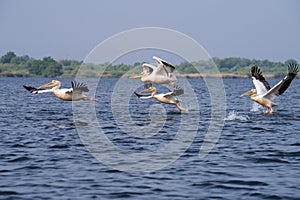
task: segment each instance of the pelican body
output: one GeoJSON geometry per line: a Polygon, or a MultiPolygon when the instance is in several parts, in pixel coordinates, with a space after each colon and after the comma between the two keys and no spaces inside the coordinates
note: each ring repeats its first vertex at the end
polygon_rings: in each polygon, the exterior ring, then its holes
{"type": "Polygon", "coordinates": [[[174,66],[159,58],[155,56],[153,56],[153,58],[156,62],[157,66],[154,66],[146,63],[142,65],[143,70],[140,75],[131,76],[131,78],[141,78],[142,81],[146,83],[161,84],[175,84],[176,82],[176,78],[172,71],[176,70],[174,66]]]}
{"type": "Polygon", "coordinates": [[[298,65],[294,63],[290,63],[288,66],[288,74],[279,82],[273,87],[271,88],[269,84],[265,79],[262,74],[261,70],[256,66],[252,66],[251,70],[252,80],[254,85],[256,89],[253,89],[241,95],[240,97],[249,96],[250,96],[251,100],[252,100],[265,107],[266,109],[266,113],[272,113],[273,111],[273,107],[278,105],[272,101],[276,96],[281,95],[285,92],[290,85],[292,81],[296,76],[298,72],[298,65]]]}
{"type": "Polygon", "coordinates": [[[41,86],[38,88],[27,86],[24,85],[24,88],[28,90],[28,91],[32,93],[37,94],[48,92],[53,92],[54,96],[62,100],[67,101],[77,101],[82,100],[87,101],[89,100],[98,102],[98,99],[92,98],[86,97],[88,96],[83,95],[83,92],[88,92],[89,90],[86,84],[73,81],[72,84],[72,88],[67,89],[65,88],[60,89],[61,85],[61,82],[57,80],[52,80],[51,82],[41,86]],[[44,88],[49,88],[52,87],[51,89],[46,89],[44,88]]]}
{"type": "Polygon", "coordinates": [[[139,94],[135,93],[139,98],[143,98],[144,99],[149,98],[153,98],[160,102],[167,104],[171,104],[176,106],[180,111],[184,111],[186,110],[179,105],[179,103],[182,101],[178,99],[177,100],[176,96],[183,94],[183,90],[181,89],[179,89],[175,91],[163,94],[156,94],[156,88],[152,86],[148,89],[146,89],[141,92],[142,93],[151,92],[151,96],[144,97],[139,94]]]}

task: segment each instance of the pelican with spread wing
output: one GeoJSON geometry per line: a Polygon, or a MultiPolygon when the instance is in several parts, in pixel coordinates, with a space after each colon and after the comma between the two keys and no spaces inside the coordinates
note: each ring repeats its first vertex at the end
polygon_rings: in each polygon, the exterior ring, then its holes
{"type": "Polygon", "coordinates": [[[176,76],[172,73],[175,69],[175,67],[167,62],[155,56],[153,56],[153,58],[156,62],[157,66],[154,66],[146,63],[142,65],[143,70],[140,75],[131,76],[131,78],[141,78],[142,81],[146,83],[161,84],[169,84],[174,86],[172,87],[176,87],[176,76]]]}
{"type": "Polygon", "coordinates": [[[100,100],[93,98],[88,97],[84,95],[83,96],[83,92],[88,92],[89,90],[86,84],[73,81],[72,84],[72,88],[67,89],[65,88],[60,89],[61,85],[61,82],[57,80],[52,80],[51,82],[36,88],[29,86],[23,85],[24,88],[30,92],[36,94],[51,92],[55,95],[54,96],[62,100],[67,101],[77,101],[81,100],[88,101],[93,101],[97,102],[100,100]],[[44,88],[49,88],[52,87],[51,89],[46,89],[44,88]]]}
{"type": "Polygon", "coordinates": [[[175,97],[178,96],[184,93],[183,89],[177,89],[172,92],[170,92],[163,94],[156,94],[156,88],[152,86],[151,87],[142,91],[141,93],[145,93],[150,92],[152,93],[151,96],[143,96],[137,93],[135,93],[139,98],[144,99],[153,98],[160,102],[167,104],[172,104],[176,106],[180,111],[184,111],[186,110],[179,105],[179,102],[180,104],[181,100],[175,97]]]}
{"type": "Polygon", "coordinates": [[[256,89],[253,89],[241,95],[240,97],[249,96],[250,96],[252,100],[263,106],[267,109],[265,113],[272,113],[273,111],[273,107],[278,105],[275,103],[271,101],[276,97],[276,96],[281,95],[285,92],[290,85],[292,81],[296,76],[299,70],[298,65],[294,63],[290,63],[288,66],[288,74],[278,83],[273,87],[271,88],[269,84],[265,79],[262,74],[261,70],[256,66],[252,66],[251,70],[252,80],[254,85],[256,89]]]}

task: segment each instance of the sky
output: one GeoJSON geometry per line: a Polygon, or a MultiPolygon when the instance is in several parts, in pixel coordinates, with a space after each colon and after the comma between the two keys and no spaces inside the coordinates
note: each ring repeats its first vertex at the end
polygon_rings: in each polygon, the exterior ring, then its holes
{"type": "Polygon", "coordinates": [[[46,56],[50,56],[56,59],[70,59],[83,60],[93,48],[108,38],[121,32],[135,28],[150,27],[161,27],[175,30],[187,35],[201,44],[211,57],[241,57],[253,59],[266,59],[283,62],[291,58],[300,61],[300,1],[296,0],[190,0],[153,0],[149,1],[143,0],[80,0],[76,1],[68,0],[0,0],[0,56],[9,51],[13,51],[18,55],[28,55],[35,58],[42,58],[46,56]]]}

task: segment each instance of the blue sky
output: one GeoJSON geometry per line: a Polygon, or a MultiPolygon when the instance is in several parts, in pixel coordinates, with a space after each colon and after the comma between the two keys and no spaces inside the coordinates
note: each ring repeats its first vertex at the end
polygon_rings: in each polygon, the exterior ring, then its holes
{"type": "Polygon", "coordinates": [[[142,27],[160,27],[173,29],[191,37],[203,46],[211,56],[222,57],[242,57],[260,59],[268,59],[274,61],[285,61],[291,57],[300,62],[300,1],[294,0],[209,0],[205,1],[197,0],[184,1],[166,0],[153,0],[149,1],[137,0],[113,0],[101,1],[91,0],[83,1],[51,0],[47,1],[33,0],[18,1],[14,0],[1,0],[0,5],[0,56],[9,51],[14,51],[18,55],[26,54],[35,58],[41,58],[45,56],[51,56],[56,59],[72,59],[83,60],[92,49],[98,44],[109,37],[120,32],[130,29],[142,27]]]}

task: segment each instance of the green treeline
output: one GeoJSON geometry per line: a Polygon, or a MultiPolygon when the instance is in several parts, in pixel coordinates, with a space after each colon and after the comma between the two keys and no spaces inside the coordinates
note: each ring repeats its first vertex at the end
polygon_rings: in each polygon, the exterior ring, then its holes
{"type": "Polygon", "coordinates": [[[64,72],[69,70],[71,71],[81,64],[80,62],[71,60],[65,60],[57,61],[49,56],[42,59],[41,60],[32,58],[27,55],[22,56],[18,56],[13,52],[8,52],[0,58],[0,76],[13,77],[15,76],[20,77],[52,77],[63,76],[64,72]]]}
{"type": "MultiPolygon", "coordinates": [[[[140,72],[142,63],[136,63],[132,65],[121,64],[117,65],[105,64],[100,65],[92,64],[85,64],[81,61],[71,60],[66,59],[62,60],[55,60],[50,56],[39,59],[32,58],[27,55],[22,56],[18,56],[13,52],[11,51],[0,57],[0,76],[3,77],[75,77],[80,67],[80,76],[91,77],[97,77],[100,71],[104,76],[113,77],[127,76],[138,73],[140,72]]],[[[214,62],[219,69],[220,73],[224,76],[241,76],[245,77],[250,76],[250,69],[252,65],[257,65],[262,68],[264,74],[271,76],[281,76],[287,74],[287,64],[291,62],[297,62],[293,59],[290,59],[284,62],[274,62],[267,60],[259,60],[235,57],[225,58],[219,58],[215,57],[207,61],[197,61],[190,63],[184,62],[176,66],[177,74],[188,75],[199,73],[194,66],[197,66],[198,71],[212,74],[216,72],[210,70],[214,62]]]]}

